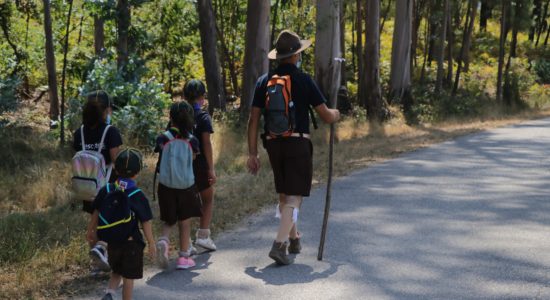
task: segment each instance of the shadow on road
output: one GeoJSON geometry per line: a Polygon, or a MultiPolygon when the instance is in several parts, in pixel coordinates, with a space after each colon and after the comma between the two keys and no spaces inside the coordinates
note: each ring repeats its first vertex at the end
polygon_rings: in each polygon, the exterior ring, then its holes
{"type": "Polygon", "coordinates": [[[169,269],[163,271],[158,273],[146,281],[147,285],[153,286],[161,289],[173,291],[181,291],[183,287],[184,287],[192,283],[195,277],[199,276],[199,273],[196,271],[207,269],[210,264],[209,260],[211,255],[210,253],[206,253],[200,255],[195,258],[196,266],[190,270],[179,270],[175,268],[175,263],[172,259],[169,269]],[[172,283],[177,282],[177,285],[172,283]]]}
{"type": "Polygon", "coordinates": [[[248,267],[245,269],[245,273],[253,278],[262,280],[265,284],[272,285],[281,285],[303,283],[309,283],[319,279],[327,278],[336,273],[340,265],[331,262],[328,269],[320,272],[314,272],[314,268],[308,265],[295,263],[287,266],[278,266],[274,263],[261,269],[253,266],[248,267]]]}

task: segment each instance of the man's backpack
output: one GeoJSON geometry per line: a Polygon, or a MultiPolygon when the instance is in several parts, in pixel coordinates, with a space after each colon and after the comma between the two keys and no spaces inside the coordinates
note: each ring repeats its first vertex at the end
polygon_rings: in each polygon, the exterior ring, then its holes
{"type": "Polygon", "coordinates": [[[275,74],[268,80],[267,85],[265,113],[265,118],[267,134],[274,137],[285,137],[289,136],[293,133],[295,126],[295,110],[291,95],[291,79],[290,75],[280,76],[275,74]]]}
{"type": "Polygon", "coordinates": [[[73,172],[72,181],[72,199],[79,200],[93,201],[100,189],[108,183],[112,170],[112,165],[107,168],[106,166],[104,157],[101,152],[104,144],[104,140],[108,131],[111,126],[107,125],[102,135],[98,150],[96,151],[86,150],[85,146],[84,129],[83,124],[80,129],[82,148],[82,150],[76,153],[72,159],[72,168],[73,172]]]}
{"type": "Polygon", "coordinates": [[[186,189],[192,186],[195,180],[193,172],[193,150],[189,140],[174,137],[170,131],[167,131],[163,134],[170,140],[162,146],[162,152],[159,167],[159,182],[166,187],[177,189],[186,189]]]}
{"type": "Polygon", "coordinates": [[[129,193],[118,188],[113,184],[106,184],[106,191],[107,193],[98,210],[99,213],[97,231],[98,239],[105,242],[110,243],[122,242],[128,240],[135,228],[137,220],[134,213],[130,207],[130,198],[141,191],[140,189],[136,189],[129,193]]]}
{"type": "MultiPolygon", "coordinates": [[[[295,106],[292,98],[291,77],[290,75],[280,76],[276,74],[271,76],[267,83],[265,111],[266,134],[272,137],[290,137],[294,131],[296,125],[295,110],[295,106]]],[[[316,130],[317,126],[314,114],[310,107],[308,107],[311,119],[316,130]]]]}

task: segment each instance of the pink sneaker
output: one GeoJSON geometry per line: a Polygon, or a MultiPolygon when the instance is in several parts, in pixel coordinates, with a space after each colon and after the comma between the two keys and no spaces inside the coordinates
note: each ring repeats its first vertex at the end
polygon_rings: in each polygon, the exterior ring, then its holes
{"type": "Polygon", "coordinates": [[[196,264],[192,258],[190,257],[179,257],[177,263],[177,269],[188,269],[194,267],[196,264]]]}

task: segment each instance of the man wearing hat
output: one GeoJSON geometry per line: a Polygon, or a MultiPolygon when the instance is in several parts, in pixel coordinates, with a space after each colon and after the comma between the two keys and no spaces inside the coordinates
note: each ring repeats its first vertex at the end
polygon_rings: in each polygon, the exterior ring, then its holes
{"type": "Polygon", "coordinates": [[[274,176],[276,191],[279,195],[279,203],[277,213],[280,218],[279,228],[276,237],[269,255],[277,264],[286,265],[291,263],[286,253],[297,254],[301,251],[300,235],[297,228],[298,213],[303,197],[309,197],[313,172],[312,159],[313,148],[310,139],[310,110],[312,106],[323,121],[330,124],[338,121],[340,117],[339,111],[327,108],[326,101],[312,77],[300,70],[302,58],[301,53],[312,45],[310,40],[301,40],[297,34],[288,30],[283,30],[279,35],[276,42],[276,48],[268,54],[268,58],[278,62],[278,66],[272,71],[260,77],[257,82],[248,123],[248,148],[249,152],[247,166],[251,174],[257,174],[260,168],[260,163],[257,146],[258,132],[258,125],[263,112],[265,122],[263,138],[264,146],[267,150],[274,176]],[[274,119],[271,101],[276,97],[275,88],[270,83],[281,78],[290,79],[290,83],[284,84],[283,89],[290,89],[289,101],[286,107],[289,123],[289,130],[280,135],[274,134],[269,123],[274,119]]]}

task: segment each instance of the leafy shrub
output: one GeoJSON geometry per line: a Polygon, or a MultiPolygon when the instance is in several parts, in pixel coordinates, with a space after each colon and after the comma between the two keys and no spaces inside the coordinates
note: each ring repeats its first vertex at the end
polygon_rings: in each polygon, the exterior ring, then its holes
{"type": "Polygon", "coordinates": [[[170,103],[170,96],[164,92],[163,85],[157,82],[154,77],[142,82],[141,78],[145,71],[144,67],[134,59],[130,59],[129,64],[126,68],[127,72],[131,72],[133,80],[127,82],[118,69],[114,55],[110,54],[103,58],[95,60],[93,69],[89,73],[83,86],[79,88],[80,98],[70,100],[68,104],[69,108],[67,119],[71,128],[75,128],[80,124],[82,107],[85,100],[85,95],[96,90],[104,90],[113,98],[116,105],[113,115],[113,122],[120,130],[125,139],[139,145],[152,145],[157,132],[166,125],[165,110],[170,103]],[[126,98],[123,102],[120,98],[126,98]]]}
{"type": "Polygon", "coordinates": [[[534,66],[535,71],[538,76],[541,83],[546,84],[550,84],[550,60],[543,59],[539,59],[541,60],[535,61],[534,66]]]}
{"type": "Polygon", "coordinates": [[[10,111],[15,109],[17,105],[18,99],[16,92],[16,90],[20,83],[20,80],[16,77],[9,77],[4,79],[0,78],[0,113],[7,111],[10,111]]]}

